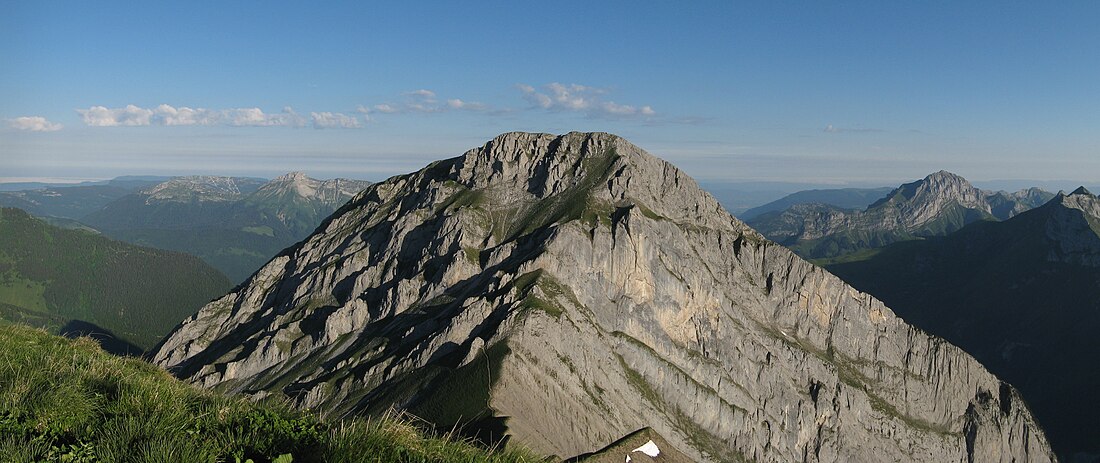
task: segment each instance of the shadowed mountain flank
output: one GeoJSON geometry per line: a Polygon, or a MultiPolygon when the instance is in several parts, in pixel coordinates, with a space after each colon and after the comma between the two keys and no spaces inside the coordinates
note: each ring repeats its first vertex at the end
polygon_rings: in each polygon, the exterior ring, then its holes
{"type": "Polygon", "coordinates": [[[1079,452],[1100,456],[1100,423],[1094,418],[1100,414],[1100,402],[1092,397],[1100,385],[1096,361],[1100,356],[1100,271],[1100,200],[1081,188],[1068,195],[1060,194],[1046,204],[1003,222],[978,222],[945,237],[892,245],[867,260],[833,265],[827,268],[858,288],[881,298],[908,321],[967,350],[997,375],[1018,387],[1058,452],[1067,458],[1079,452]]]}

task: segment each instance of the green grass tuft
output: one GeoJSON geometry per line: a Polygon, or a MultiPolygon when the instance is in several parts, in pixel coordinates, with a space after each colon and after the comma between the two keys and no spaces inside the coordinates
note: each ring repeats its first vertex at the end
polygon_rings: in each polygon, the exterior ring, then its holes
{"type": "Polygon", "coordinates": [[[252,403],[242,398],[229,397],[184,384],[158,368],[138,359],[114,357],[102,351],[96,342],[85,338],[70,340],[23,326],[4,326],[0,328],[0,436],[0,461],[55,462],[269,462],[414,462],[425,461],[456,462],[514,462],[541,461],[538,457],[518,449],[489,451],[453,437],[434,435],[406,417],[396,415],[334,422],[277,402],[252,403]]]}

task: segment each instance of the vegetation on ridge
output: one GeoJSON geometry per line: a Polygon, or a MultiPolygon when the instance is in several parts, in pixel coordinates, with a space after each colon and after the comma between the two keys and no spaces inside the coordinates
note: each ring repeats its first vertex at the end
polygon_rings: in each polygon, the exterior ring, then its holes
{"type": "Polygon", "coordinates": [[[474,462],[522,462],[542,460],[521,450],[488,451],[451,437],[428,435],[407,418],[389,416],[370,420],[328,421],[278,402],[256,403],[203,390],[178,381],[162,370],[138,359],[114,357],[101,350],[95,341],[85,338],[69,340],[30,327],[4,326],[0,328],[0,398],[0,461],[25,462],[257,462],[403,462],[407,461],[474,462]]]}

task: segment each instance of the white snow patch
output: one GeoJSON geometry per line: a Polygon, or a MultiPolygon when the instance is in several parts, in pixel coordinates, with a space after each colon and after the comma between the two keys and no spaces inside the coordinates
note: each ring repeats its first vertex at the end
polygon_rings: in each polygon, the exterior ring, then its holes
{"type": "MultiPolygon", "coordinates": [[[[658,447],[651,439],[647,443],[638,448],[633,450],[632,452],[641,452],[651,457],[656,457],[661,453],[658,447]]],[[[628,460],[629,462],[629,455],[628,460]]]]}

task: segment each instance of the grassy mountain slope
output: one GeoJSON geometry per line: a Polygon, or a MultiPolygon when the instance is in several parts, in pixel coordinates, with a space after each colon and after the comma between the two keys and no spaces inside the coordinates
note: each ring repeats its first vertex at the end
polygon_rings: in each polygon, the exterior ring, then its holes
{"type": "Polygon", "coordinates": [[[460,441],[426,435],[408,421],[390,417],[366,421],[331,421],[272,402],[256,403],[195,388],[178,381],[164,371],[138,359],[112,357],[87,338],[69,340],[27,327],[0,325],[0,419],[0,461],[90,462],[213,462],[217,461],[294,462],[520,462],[540,460],[518,449],[491,453],[460,441]]]}
{"type": "Polygon", "coordinates": [[[148,349],[181,320],[192,314],[205,303],[228,290],[232,285],[223,275],[194,257],[178,253],[133,246],[83,231],[62,229],[47,224],[18,209],[4,208],[0,210],[0,314],[5,320],[47,327],[55,331],[90,328],[89,323],[141,349],[148,349]]]}

